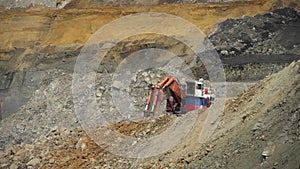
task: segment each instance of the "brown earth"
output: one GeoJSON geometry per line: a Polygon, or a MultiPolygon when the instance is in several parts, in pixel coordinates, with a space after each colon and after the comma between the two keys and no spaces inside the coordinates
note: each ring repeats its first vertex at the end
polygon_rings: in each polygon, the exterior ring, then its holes
{"type": "MultiPolygon", "coordinates": [[[[0,70],[4,73],[14,72],[16,70],[26,70],[36,66],[33,62],[36,58],[26,59],[28,55],[40,53],[51,53],[77,50],[101,27],[106,24],[123,16],[141,12],[163,12],[175,15],[181,17],[194,24],[198,27],[207,35],[213,32],[216,24],[230,18],[238,18],[244,16],[251,16],[267,12],[276,7],[287,6],[293,7],[296,9],[300,9],[298,1],[288,0],[279,2],[275,0],[256,0],[247,2],[239,2],[196,4],[169,4],[153,6],[135,6],[113,7],[81,8],[86,6],[74,6],[67,9],[53,10],[41,6],[37,6],[27,9],[14,9],[7,11],[2,11],[0,17],[0,70]]],[[[184,45],[175,41],[170,41],[170,38],[163,38],[159,36],[147,35],[142,35],[129,38],[123,41],[108,57],[120,56],[126,46],[132,42],[138,46],[129,46],[129,47],[138,49],[149,43],[156,43],[156,48],[161,44],[166,44],[173,48],[169,51],[182,53],[181,49],[187,49],[184,45]]],[[[167,30],[173,28],[164,28],[167,30]]]]}
{"type": "MultiPolygon", "coordinates": [[[[193,4],[181,5],[175,4],[152,6],[139,6],[117,7],[101,7],[94,9],[73,9],[51,10],[40,7],[40,6],[28,9],[18,9],[2,12],[0,19],[0,39],[3,39],[0,43],[0,52],[6,52],[11,51],[17,48],[32,48],[36,46],[58,45],[75,44],[84,44],[92,34],[102,26],[114,20],[123,16],[135,13],[152,11],[159,12],[164,12],[181,17],[189,21],[199,27],[204,33],[208,34],[214,31],[215,24],[229,18],[237,18],[243,16],[251,16],[269,11],[274,5],[276,1],[262,0],[255,0],[257,1],[216,4],[193,4]]],[[[292,1],[284,1],[283,6],[290,6],[292,1]]],[[[0,60],[5,60],[9,59],[2,56],[0,60]]],[[[299,10],[299,4],[295,6],[299,10]]]]}

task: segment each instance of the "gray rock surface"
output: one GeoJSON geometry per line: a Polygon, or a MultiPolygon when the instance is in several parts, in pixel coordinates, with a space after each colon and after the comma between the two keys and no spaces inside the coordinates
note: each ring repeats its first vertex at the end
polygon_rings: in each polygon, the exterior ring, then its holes
{"type": "Polygon", "coordinates": [[[255,54],[264,55],[271,55],[290,54],[299,55],[300,43],[299,39],[300,21],[300,13],[289,8],[283,8],[281,9],[277,9],[272,12],[262,15],[257,15],[253,17],[249,17],[247,16],[236,20],[232,19],[229,19],[221,23],[217,26],[218,28],[214,33],[209,36],[210,41],[215,45],[216,49],[221,55],[222,58],[231,57],[235,57],[243,55],[255,54]]]}
{"type": "Polygon", "coordinates": [[[299,144],[299,130],[294,127],[298,125],[296,121],[300,118],[299,114],[294,114],[299,111],[299,96],[299,83],[300,77],[297,71],[300,65],[298,60],[298,63],[292,63],[290,67],[284,69],[278,73],[266,78],[250,88],[249,90],[240,95],[238,99],[231,100],[236,104],[231,105],[227,112],[233,112],[231,117],[223,118],[219,125],[219,131],[214,133],[216,140],[221,139],[216,144],[215,150],[188,165],[187,168],[250,168],[296,168],[300,166],[296,156],[300,149],[299,144]],[[282,92],[288,95],[282,97],[282,92]],[[238,121],[236,117],[243,117],[238,121]],[[265,105],[270,108],[264,109],[265,105]],[[293,76],[293,80],[289,79],[293,76]],[[284,88],[280,87],[284,84],[284,88]],[[270,93],[266,91],[270,89],[270,93]],[[274,87],[269,87],[274,85],[274,87]]]}
{"type": "MultiPolygon", "coordinates": [[[[109,6],[118,6],[137,5],[144,5],[142,6],[149,5],[170,4],[186,4],[199,3],[216,2],[221,3],[237,1],[248,1],[246,0],[134,0],[130,1],[124,0],[115,0],[117,1],[109,0],[103,0],[99,1],[95,0],[92,0],[88,1],[90,7],[109,6]]],[[[82,0],[73,0],[71,3],[66,6],[67,8],[77,6],[75,7],[80,7],[82,0]]]]}
{"type": "MultiPolygon", "coordinates": [[[[234,81],[253,82],[261,79],[280,70],[289,63],[300,58],[299,45],[299,13],[288,8],[283,8],[264,15],[258,15],[254,17],[246,17],[235,20],[228,20],[219,24],[219,29],[208,38],[216,47],[216,49],[220,54],[226,76],[227,81],[234,81]],[[261,50],[258,45],[269,45],[267,50],[261,50]],[[287,42],[283,41],[285,36],[289,37],[287,42]],[[265,34],[273,36],[264,36],[265,34]]],[[[35,90],[39,89],[42,84],[48,84],[57,77],[53,74],[54,69],[58,69],[68,74],[72,73],[74,68],[74,64],[79,53],[80,47],[67,47],[68,50],[63,51],[64,47],[62,46],[48,53],[44,52],[39,52],[31,54],[27,54],[23,59],[24,62],[28,62],[32,64],[32,68],[28,70],[10,72],[5,69],[2,71],[0,81],[0,115],[3,119],[10,114],[17,111],[22,105],[26,104],[29,99],[35,90]]],[[[118,65],[115,60],[110,60],[100,65],[97,72],[100,73],[113,73],[118,65]]],[[[209,79],[204,65],[200,62],[191,68],[195,78],[209,79]]],[[[136,86],[136,91],[145,89],[153,77],[147,75],[143,77],[146,83],[140,83],[136,86]]],[[[167,44],[156,44],[159,46],[149,46],[154,47],[170,48],[178,43],[174,43],[163,46],[167,44]]],[[[23,53],[24,49],[15,49],[17,50],[9,55],[17,56],[23,53]]],[[[98,98],[104,93],[97,91],[98,98]]],[[[118,83],[118,88],[123,87],[118,83]]],[[[131,53],[125,52],[123,55],[131,53]]],[[[120,45],[127,46],[125,43],[120,45]]]]}
{"type": "Polygon", "coordinates": [[[33,6],[40,5],[47,7],[54,8],[63,8],[66,4],[70,2],[72,0],[29,0],[31,1],[25,0],[0,0],[0,6],[2,6],[6,8],[6,9],[19,8],[25,8],[33,6]]]}

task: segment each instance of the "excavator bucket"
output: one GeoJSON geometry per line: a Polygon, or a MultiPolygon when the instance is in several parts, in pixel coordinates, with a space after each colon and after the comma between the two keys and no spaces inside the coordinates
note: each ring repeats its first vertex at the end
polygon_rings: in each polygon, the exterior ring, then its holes
{"type": "Polygon", "coordinates": [[[157,87],[156,87],[153,86],[148,89],[148,97],[146,103],[146,107],[144,113],[144,115],[145,117],[154,116],[158,115],[162,100],[164,99],[164,93],[162,89],[157,87]]]}

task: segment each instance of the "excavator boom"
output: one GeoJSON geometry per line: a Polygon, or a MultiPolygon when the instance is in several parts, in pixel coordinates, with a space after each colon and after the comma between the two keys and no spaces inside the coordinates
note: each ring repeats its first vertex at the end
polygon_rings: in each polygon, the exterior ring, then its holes
{"type": "Polygon", "coordinates": [[[146,103],[145,114],[146,117],[151,116],[158,116],[162,102],[166,99],[166,111],[175,114],[180,114],[184,113],[198,109],[202,109],[210,107],[211,101],[215,100],[214,99],[214,89],[207,87],[204,83],[202,78],[198,81],[187,81],[184,85],[179,84],[177,79],[173,77],[171,78],[165,77],[161,82],[154,86],[149,87],[148,96],[146,103]]]}
{"type": "Polygon", "coordinates": [[[175,113],[175,111],[178,111],[178,107],[181,107],[182,103],[181,102],[183,97],[183,93],[178,82],[176,78],[171,78],[165,77],[157,86],[153,86],[149,87],[148,93],[148,97],[146,103],[145,114],[146,118],[148,116],[154,116],[158,114],[162,103],[165,99],[167,100],[166,111],[171,111],[175,113]]]}

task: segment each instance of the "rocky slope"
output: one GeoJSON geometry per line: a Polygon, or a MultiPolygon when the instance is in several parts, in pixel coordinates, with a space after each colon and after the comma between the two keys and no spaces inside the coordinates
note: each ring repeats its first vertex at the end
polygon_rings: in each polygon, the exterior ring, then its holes
{"type": "MultiPolygon", "coordinates": [[[[253,82],[261,79],[268,75],[276,72],[292,61],[299,59],[299,44],[297,35],[299,34],[299,13],[289,8],[284,8],[275,11],[269,14],[259,15],[252,17],[246,17],[236,20],[231,19],[219,24],[218,29],[208,37],[215,46],[221,57],[225,70],[227,81],[234,81],[253,82]],[[282,43],[282,37],[289,37],[289,43],[282,43]],[[273,34],[270,37],[262,38],[262,34],[273,34]],[[249,33],[249,36],[245,36],[239,29],[249,33]],[[253,24],[259,25],[254,29],[253,24]],[[263,25],[274,25],[269,27],[263,25]]],[[[48,26],[37,30],[36,34],[39,35],[40,42],[33,42],[37,45],[44,42],[42,37],[49,36],[47,40],[52,45],[44,46],[25,47],[25,45],[31,46],[31,42],[27,42],[22,40],[14,41],[15,36],[21,38],[18,33],[10,38],[6,37],[6,42],[10,44],[14,43],[14,49],[7,48],[2,46],[4,48],[0,55],[0,69],[2,72],[2,77],[0,81],[0,89],[1,115],[3,118],[12,113],[28,101],[34,91],[39,88],[43,81],[51,81],[56,78],[48,73],[55,68],[70,74],[73,71],[76,58],[79,53],[82,46],[81,44],[75,44],[63,45],[59,43],[70,43],[76,38],[82,38],[76,32],[72,32],[78,36],[71,36],[71,39],[64,35],[66,32],[62,26],[54,28],[48,26]],[[50,37],[49,33],[54,33],[59,34],[54,37],[50,37]],[[51,32],[42,33],[47,30],[51,32]]],[[[155,48],[166,49],[178,55],[183,56],[192,54],[188,47],[181,43],[172,39],[161,36],[148,36],[133,37],[120,42],[108,55],[107,64],[100,66],[99,72],[104,72],[113,73],[120,60],[130,54],[141,49],[153,47],[155,48]]],[[[204,66],[199,63],[192,67],[194,75],[198,78],[203,77],[208,79],[204,66]]],[[[59,19],[53,22],[63,22],[70,19],[70,14],[64,14],[61,12],[63,18],[65,17],[68,19],[59,19]]],[[[23,21],[17,24],[25,28],[17,28],[21,30],[25,30],[34,31],[27,27],[28,22],[24,25],[23,21]]],[[[10,32],[5,30],[3,36],[11,36],[10,32]]],[[[29,13],[29,20],[32,16],[30,11],[25,12],[19,11],[22,14],[29,13]]],[[[21,35],[26,35],[30,40],[28,33],[20,31],[21,35]]],[[[9,16],[8,18],[16,18],[12,12],[9,16]]],[[[44,12],[39,11],[38,17],[44,15],[44,12]]],[[[53,15],[49,10],[47,13],[52,16],[53,15]]],[[[34,24],[30,26],[39,26],[34,24]]],[[[77,32],[77,29],[71,29],[77,32]]]]}
{"type": "Polygon", "coordinates": [[[281,9],[277,9],[269,13],[252,17],[244,17],[236,20],[230,19],[218,24],[218,28],[214,33],[209,36],[209,38],[214,45],[228,71],[227,74],[227,78],[229,81],[242,80],[248,80],[253,81],[258,80],[269,74],[271,74],[279,70],[288,63],[294,60],[298,60],[300,57],[300,13],[289,8],[285,8],[281,9]]]}
{"type": "Polygon", "coordinates": [[[295,54],[299,54],[300,49],[299,48],[300,40],[299,42],[300,15],[295,11],[289,8],[282,9],[277,9],[269,13],[261,15],[257,15],[253,17],[245,17],[238,19],[229,19],[222,23],[218,24],[218,28],[209,38],[215,46],[216,50],[220,52],[222,57],[232,57],[244,55],[264,54],[265,55],[295,54]]]}
{"type": "Polygon", "coordinates": [[[300,62],[293,63],[282,71],[267,78],[254,85],[246,92],[242,94],[228,103],[228,108],[220,125],[218,130],[215,134],[215,139],[212,143],[215,145],[214,150],[207,155],[197,159],[187,166],[190,168],[299,168],[300,164],[297,155],[300,149],[299,114],[300,109],[299,98],[300,62]]]}
{"type": "Polygon", "coordinates": [[[26,8],[36,6],[42,6],[46,8],[59,9],[64,7],[72,0],[33,0],[29,1],[23,0],[0,0],[0,7],[1,7],[5,10],[9,10],[17,8],[26,8]]]}
{"type": "MultiPolygon", "coordinates": [[[[115,19],[128,14],[144,11],[153,11],[166,12],[180,16],[192,22],[207,33],[213,32],[209,37],[216,47],[224,64],[227,79],[234,82],[229,89],[231,98],[253,83],[243,83],[247,81],[257,81],[280,70],[294,60],[299,60],[299,13],[289,8],[278,9],[270,13],[257,15],[257,13],[264,13],[271,8],[281,6],[297,6],[297,2],[285,1],[259,1],[241,3],[193,5],[164,5],[148,7],[135,6],[121,7],[107,7],[91,9],[68,9],[52,11],[39,6],[27,9],[18,9],[2,12],[0,16],[0,39],[0,68],[1,72],[0,89],[0,113],[5,119],[0,122],[0,168],[66,168],[70,167],[107,168],[160,168],[164,167],[175,168],[185,167],[192,168],[235,168],[283,167],[295,168],[299,166],[296,155],[299,150],[299,61],[291,65],[279,73],[268,77],[228,103],[224,116],[212,139],[206,144],[198,144],[198,132],[208,111],[199,112],[199,119],[190,136],[175,148],[159,156],[142,160],[129,159],[116,156],[95,144],[83,130],[75,114],[71,90],[72,75],[76,59],[84,43],[99,27],[115,19]],[[256,16],[252,17],[245,17],[235,20],[227,18],[237,18],[243,15],[256,16]],[[226,20],[218,25],[214,33],[214,24],[226,20]],[[253,157],[253,163],[244,160],[253,157]],[[289,130],[283,126],[289,126],[289,130]]],[[[99,67],[95,87],[99,111],[109,114],[116,114],[117,110],[109,100],[111,96],[111,88],[122,89],[121,83],[112,83],[113,73],[121,59],[135,51],[149,47],[167,49],[184,57],[193,54],[183,44],[168,38],[160,36],[145,35],[126,39],[119,43],[108,55],[106,62],[99,67]]],[[[150,121],[121,122],[109,127],[124,134],[140,138],[152,136],[167,128],[172,118],[163,115],[158,120],[150,121]]],[[[164,72],[141,72],[130,80],[130,99],[134,103],[130,108],[143,109],[147,86],[160,80],[164,72]]],[[[199,63],[192,68],[196,76],[205,77],[207,71],[199,63]]]]}
{"type": "MultiPolygon", "coordinates": [[[[6,168],[18,167],[65,168],[71,167],[94,168],[150,168],[160,168],[164,167],[173,168],[235,168],[264,168],[268,167],[279,168],[285,167],[292,168],[297,168],[300,164],[298,160],[299,144],[299,115],[300,61],[293,63],[278,73],[264,79],[237,97],[228,102],[219,126],[209,141],[204,144],[199,144],[199,130],[203,124],[203,117],[207,112],[199,112],[199,118],[194,128],[184,140],[173,149],[163,154],[146,159],[129,159],[111,154],[93,142],[80,126],[73,113],[72,104],[68,83],[72,79],[67,75],[62,75],[51,83],[36,92],[30,102],[15,114],[9,117],[0,124],[2,151],[0,155],[1,167],[6,168]]],[[[168,126],[169,117],[163,116],[157,120],[128,122],[121,122],[110,127],[124,134],[139,137],[149,136],[168,126]]],[[[98,88],[104,93],[96,97],[105,95],[107,89],[98,88]]],[[[103,103],[108,109],[103,111],[110,111],[110,106],[103,103]]],[[[101,87],[107,80],[99,75],[103,79],[101,87]]],[[[172,118],[186,118],[185,116],[172,118]]]]}
{"type": "MultiPolygon", "coordinates": [[[[217,3],[240,2],[245,2],[250,0],[134,0],[130,1],[122,0],[114,0],[116,1],[110,0],[54,0],[50,1],[44,0],[33,0],[29,1],[23,0],[1,0],[0,3],[0,7],[2,7],[6,9],[6,10],[10,9],[19,8],[25,8],[38,5],[54,9],[57,8],[95,8],[105,6],[142,6],[168,4],[190,4],[213,3],[217,3]]],[[[286,0],[282,1],[280,0],[278,1],[273,1],[277,7],[283,5],[287,5],[291,7],[297,7],[297,5],[296,0],[286,0]]]]}
{"type": "Polygon", "coordinates": [[[130,1],[122,0],[115,1],[109,0],[103,0],[99,1],[95,0],[90,0],[86,1],[80,0],[74,0],[65,7],[67,8],[89,8],[93,8],[101,6],[123,6],[136,5],[140,5],[144,6],[151,5],[171,4],[186,4],[203,3],[212,2],[223,3],[237,1],[241,2],[244,1],[248,1],[246,0],[221,0],[223,1],[217,0],[134,0],[130,1]]]}

